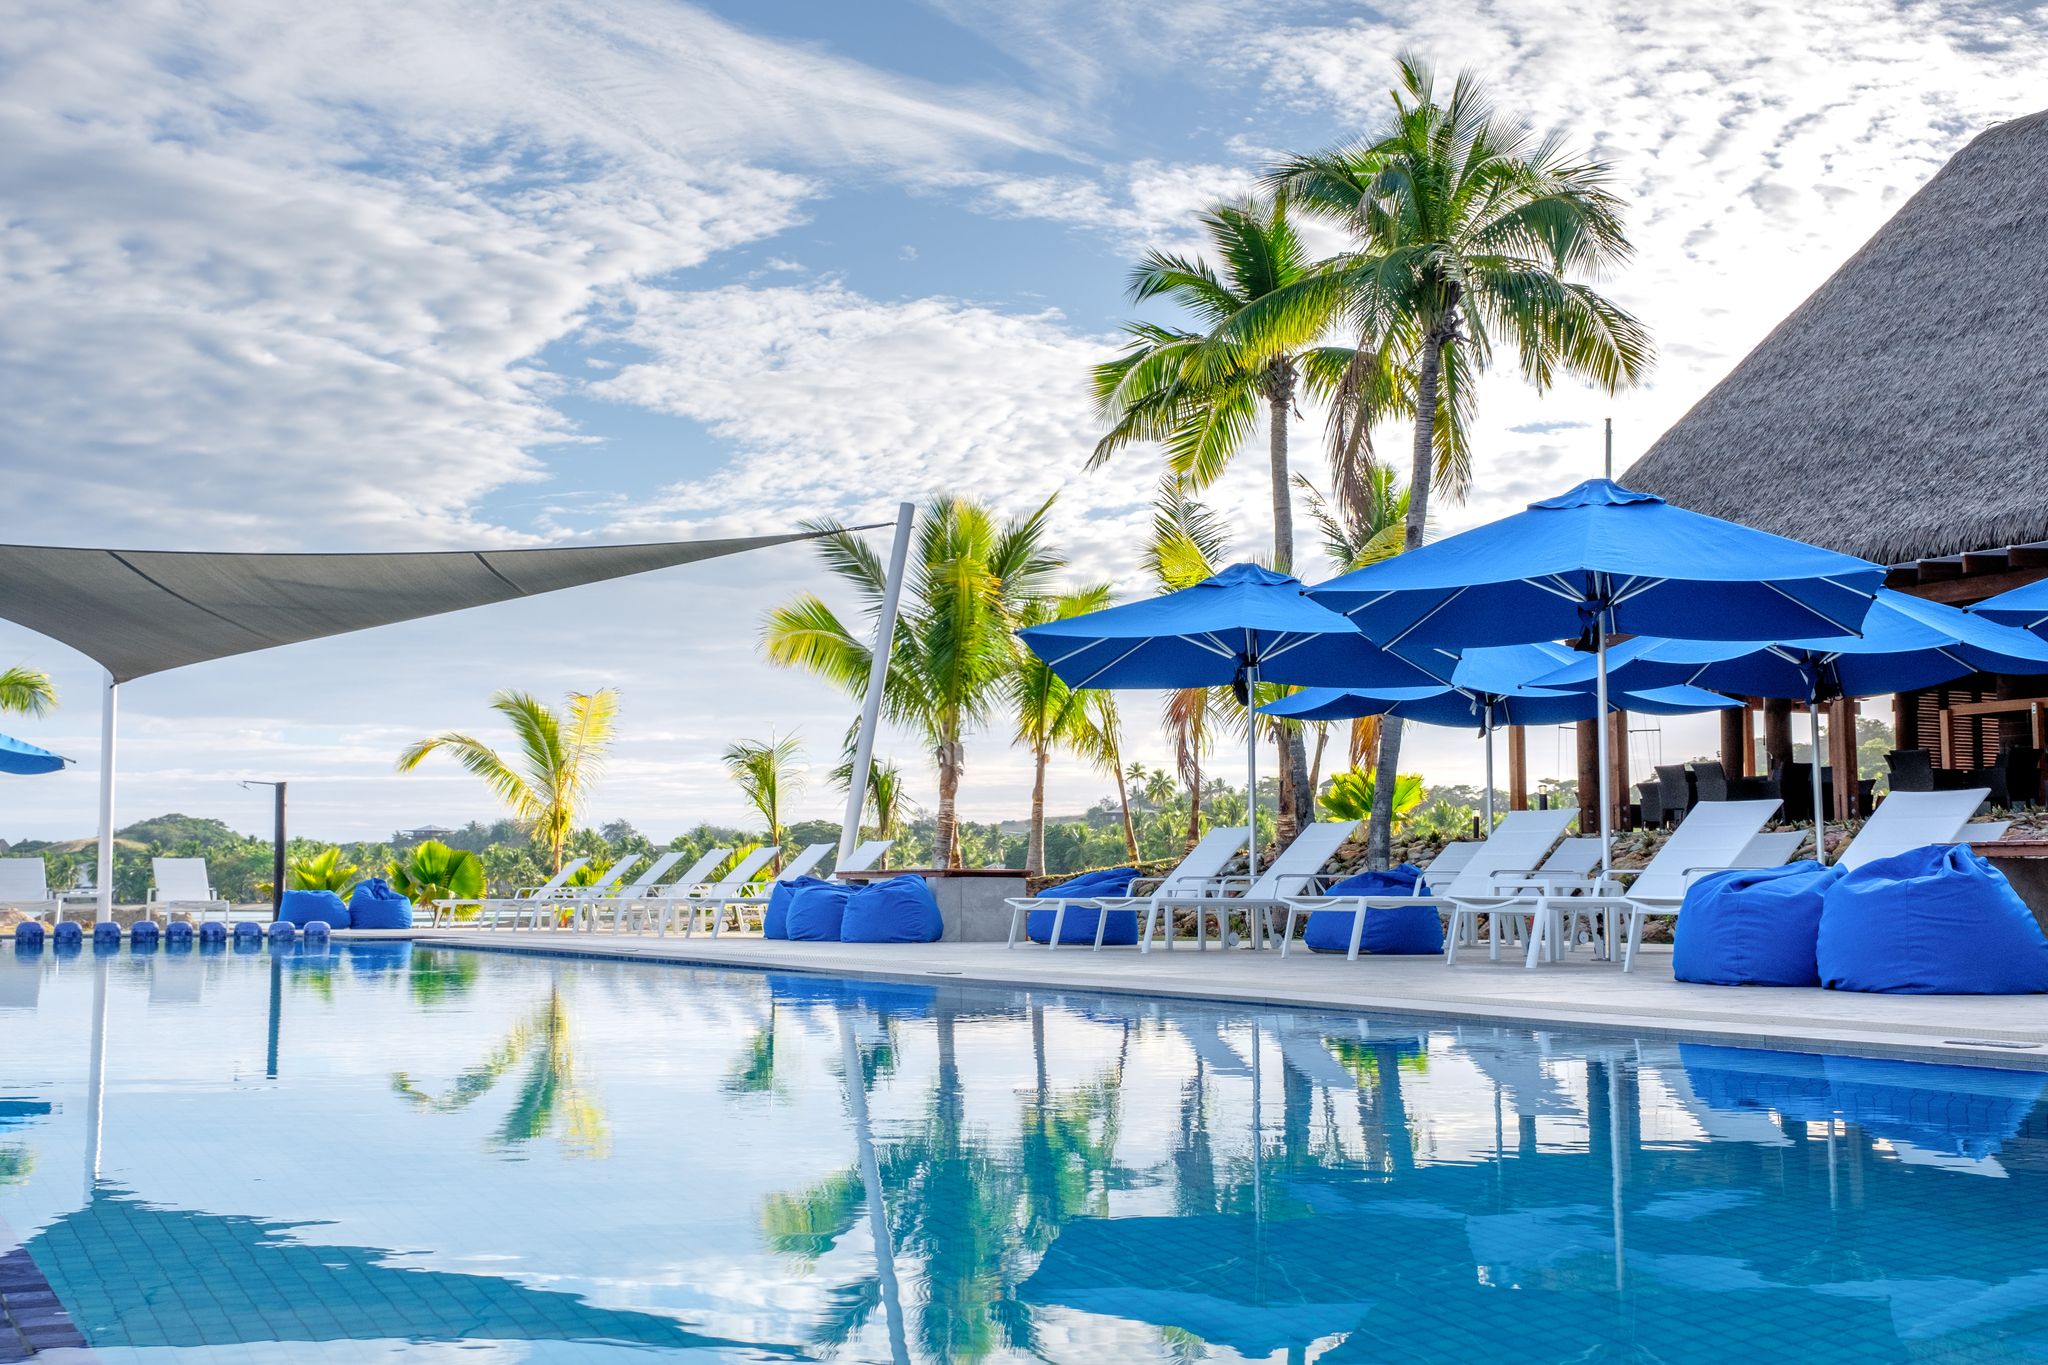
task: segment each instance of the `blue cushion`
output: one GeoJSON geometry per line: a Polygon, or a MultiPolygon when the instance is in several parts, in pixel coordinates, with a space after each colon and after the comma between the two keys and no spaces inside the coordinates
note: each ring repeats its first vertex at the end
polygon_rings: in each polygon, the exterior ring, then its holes
{"type": "MultiPolygon", "coordinates": [[[[1438,908],[1428,905],[1395,908],[1375,907],[1366,913],[1360,945],[1362,951],[1383,955],[1429,955],[1443,953],[1442,924],[1438,908]]],[[[1323,894],[1333,896],[1403,896],[1413,894],[1424,873],[1413,864],[1403,864],[1385,871],[1360,873],[1331,885],[1323,894]]],[[[1311,912],[1304,928],[1304,944],[1313,951],[1348,952],[1355,919],[1353,911],[1334,909],[1311,912]]]]}
{"type": "Polygon", "coordinates": [[[413,906],[409,899],[395,890],[383,878],[371,878],[358,883],[351,893],[349,904],[350,929],[410,929],[413,925],[413,906]]]}
{"type": "Polygon", "coordinates": [[[787,938],[798,941],[839,941],[841,937],[841,923],[850,888],[830,883],[799,887],[790,899],[786,911],[785,923],[787,938]]]}
{"type": "Polygon", "coordinates": [[[921,876],[908,874],[870,883],[853,891],[846,899],[839,937],[842,941],[857,943],[925,943],[938,941],[944,932],[943,920],[931,890],[921,876]]]}
{"type": "Polygon", "coordinates": [[[352,923],[347,906],[335,892],[323,890],[286,890],[277,921],[299,927],[314,920],[323,921],[333,928],[350,928],[352,923]]]}
{"type": "Polygon", "coordinates": [[[831,885],[826,879],[805,876],[786,880],[778,880],[772,883],[768,900],[764,913],[764,939],[788,939],[787,914],[791,901],[801,888],[831,885]]]}
{"type": "Polygon", "coordinates": [[[2016,994],[2048,991],[2048,939],[2002,873],[1962,845],[1933,845],[1864,865],[1844,875],[1827,889],[1817,939],[1817,967],[1822,984],[1832,989],[1915,994],[2016,994]]]}
{"type": "Polygon", "coordinates": [[[1820,984],[1816,948],[1825,894],[1844,872],[1808,859],[1776,868],[1717,872],[1700,877],[1687,891],[1674,931],[1673,973],[1678,981],[1717,985],[1812,986],[1820,984]]]}
{"type": "MultiPolygon", "coordinates": [[[[1037,892],[1037,898],[1077,900],[1098,897],[1125,897],[1139,874],[1133,867],[1094,870],[1037,892]]],[[[1060,927],[1061,943],[1094,945],[1098,919],[1104,913],[1093,906],[1070,905],[1060,927]]],[[[1138,942],[1138,911],[1133,908],[1108,909],[1102,942],[1106,945],[1131,946],[1138,942]]],[[[1056,914],[1054,907],[1028,911],[1024,930],[1031,941],[1041,943],[1049,942],[1056,914]]]]}

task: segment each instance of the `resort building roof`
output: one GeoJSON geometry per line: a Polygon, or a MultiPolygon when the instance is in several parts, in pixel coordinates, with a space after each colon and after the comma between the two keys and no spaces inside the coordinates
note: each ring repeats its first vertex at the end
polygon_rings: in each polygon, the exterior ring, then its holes
{"type": "Polygon", "coordinates": [[[1931,576],[1918,561],[1966,555],[1983,562],[1932,577],[2048,569],[2048,484],[2038,476],[2048,421],[2048,110],[1987,129],[1956,154],[1879,232],[1655,443],[1622,480],[1685,506],[1901,568],[1894,585],[1911,587],[1931,576]]]}

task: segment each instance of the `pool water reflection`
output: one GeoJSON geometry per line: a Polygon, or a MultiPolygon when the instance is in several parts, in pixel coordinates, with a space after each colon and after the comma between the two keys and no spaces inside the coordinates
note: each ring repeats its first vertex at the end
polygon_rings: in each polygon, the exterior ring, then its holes
{"type": "Polygon", "coordinates": [[[1656,1361],[2048,1359],[2048,1076],[1275,1009],[347,944],[315,951],[0,954],[0,1273],[0,1361],[20,1351],[48,1293],[103,1361],[484,1358],[914,1361],[1656,1361]]]}

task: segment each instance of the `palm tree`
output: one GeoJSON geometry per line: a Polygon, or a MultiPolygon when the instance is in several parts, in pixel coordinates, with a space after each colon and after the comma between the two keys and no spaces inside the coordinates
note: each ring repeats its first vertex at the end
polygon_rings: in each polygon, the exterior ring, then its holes
{"type": "MultiPolygon", "coordinates": [[[[1192,497],[1184,481],[1170,474],[1162,480],[1155,500],[1152,533],[1144,554],[1145,565],[1162,592],[1176,591],[1210,576],[1229,542],[1229,532],[1221,515],[1192,497]]],[[[1167,691],[1163,704],[1162,719],[1174,743],[1177,770],[1189,793],[1189,823],[1186,846],[1191,849],[1201,836],[1202,758],[1209,744],[1214,699],[1209,689],[1193,688],[1167,691]]]]}
{"type": "MultiPolygon", "coordinates": [[[[780,846],[783,834],[783,799],[801,792],[802,774],[793,766],[802,756],[800,741],[793,735],[777,739],[772,735],[767,742],[740,740],[727,747],[721,755],[725,767],[747,801],[765,821],[768,843],[780,846]]],[[[779,870],[780,856],[775,861],[779,870]]]]}
{"type": "MultiPolygon", "coordinates": [[[[1564,372],[1612,392],[1638,380],[1650,366],[1652,346],[1640,322],[1581,279],[1620,266],[1631,254],[1608,164],[1567,155],[1560,138],[1538,136],[1498,116],[1482,82],[1459,74],[1447,99],[1439,100],[1430,67],[1404,55],[1387,125],[1361,143],[1287,160],[1270,172],[1269,184],[1309,212],[1344,224],[1353,236],[1352,252],[1285,295],[1268,299],[1238,326],[1246,336],[1268,340],[1320,335],[1337,291],[1362,330],[1402,356],[1413,377],[1411,468],[1403,544],[1410,549],[1422,543],[1434,473],[1452,451],[1453,413],[1470,402],[1470,383],[1491,361],[1496,341],[1512,350],[1525,378],[1540,390],[1564,372]]],[[[1373,867],[1386,865],[1401,726],[1392,720],[1383,726],[1369,848],[1373,867]]]]}
{"type": "MultiPolygon", "coordinates": [[[[1090,755],[1098,748],[1085,701],[1101,692],[1075,694],[1044,660],[1026,651],[1006,681],[1007,698],[1015,719],[1015,743],[1030,749],[1033,762],[1031,813],[1024,871],[1030,876],[1041,875],[1045,868],[1045,780],[1050,757],[1056,748],[1090,755]]],[[[1109,604],[1112,592],[1109,584],[1095,584],[1027,602],[1020,615],[1019,624],[1026,627],[1095,611],[1109,604]]]]}
{"type": "Polygon", "coordinates": [[[15,713],[41,717],[57,705],[57,693],[49,674],[17,664],[0,671],[0,713],[15,713]]]}
{"type": "Polygon", "coordinates": [[[1121,717],[1114,694],[1106,689],[1095,689],[1084,694],[1085,723],[1082,734],[1081,752],[1091,759],[1099,770],[1112,777],[1116,785],[1123,833],[1128,857],[1132,862],[1138,861],[1139,853],[1129,794],[1129,775],[1123,760],[1121,717]]]}
{"type": "Polygon", "coordinates": [[[563,715],[526,693],[507,689],[494,694],[489,705],[510,723],[518,743],[517,767],[479,739],[451,731],[410,745],[397,760],[398,771],[411,771],[437,750],[446,750],[466,769],[482,779],[528,829],[535,840],[548,848],[554,872],[562,867],[563,848],[601,770],[616,727],[618,693],[606,687],[593,693],[569,693],[563,715]]]}
{"type": "Polygon", "coordinates": [[[423,908],[442,900],[474,900],[483,897],[486,887],[485,865],[472,851],[455,849],[437,840],[424,840],[389,863],[386,876],[392,887],[423,908]]]}
{"type": "MultiPolygon", "coordinates": [[[[921,520],[915,558],[902,602],[882,699],[884,717],[921,731],[937,769],[939,794],[935,834],[935,860],[944,867],[959,864],[956,806],[967,731],[986,720],[1018,663],[1020,649],[1012,634],[1028,603],[1041,596],[1063,562],[1045,543],[1051,498],[1029,515],[999,523],[991,509],[966,499],[941,495],[929,503],[921,520]]],[[[760,641],[770,662],[815,673],[858,698],[865,689],[870,665],[872,626],[856,635],[819,597],[805,593],[769,613],[760,641]]],[[[871,624],[884,597],[887,575],[868,543],[834,521],[807,522],[831,571],[855,587],[871,624]]]]}
{"type": "MultiPolygon", "coordinates": [[[[899,838],[905,818],[915,814],[917,808],[907,795],[901,770],[895,763],[873,758],[869,766],[867,786],[863,807],[864,824],[860,832],[865,836],[892,841],[899,838]]],[[[858,725],[848,733],[848,754],[832,772],[832,781],[844,793],[851,787],[853,762],[852,751],[858,725]]],[[[886,869],[889,856],[885,853],[879,865],[886,869]]]]}
{"type": "MultiPolygon", "coordinates": [[[[1405,549],[1405,527],[1410,496],[1389,467],[1373,463],[1353,472],[1354,483],[1348,494],[1327,499],[1304,479],[1300,482],[1324,541],[1325,552],[1340,574],[1394,557],[1405,549]]],[[[1377,749],[1380,732],[1380,716],[1364,716],[1351,720],[1348,733],[1348,765],[1355,768],[1377,749]]],[[[1311,786],[1317,786],[1317,773],[1311,773],[1311,786]]]]}

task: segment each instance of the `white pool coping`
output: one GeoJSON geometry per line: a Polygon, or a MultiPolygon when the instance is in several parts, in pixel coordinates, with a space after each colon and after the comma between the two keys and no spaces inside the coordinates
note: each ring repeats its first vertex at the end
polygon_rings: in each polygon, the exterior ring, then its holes
{"type": "Polygon", "coordinates": [[[1886,1055],[2019,1069],[2048,1070],[2048,996],[1991,997],[1871,995],[1806,988],[1727,988],[1675,982],[1668,949],[1647,948],[1634,974],[1587,957],[1527,970],[1518,961],[1488,962],[1482,949],[1451,968],[1435,957],[1345,959],[1296,951],[1283,960],[1276,952],[1114,949],[1005,947],[1001,944],[868,945],[767,941],[755,936],[671,938],[544,930],[441,929],[337,934],[338,938],[400,938],[453,947],[926,981],[939,980],[1001,987],[1126,993],[1259,1005],[1418,1015],[1528,1026],[1563,1025],[1662,1038],[1691,1038],[1811,1051],[1886,1055]]]}

